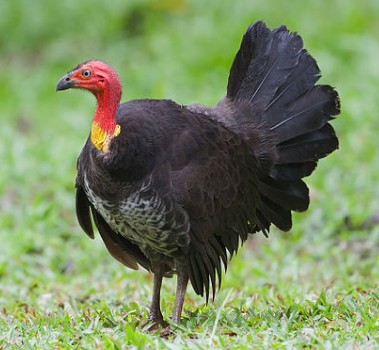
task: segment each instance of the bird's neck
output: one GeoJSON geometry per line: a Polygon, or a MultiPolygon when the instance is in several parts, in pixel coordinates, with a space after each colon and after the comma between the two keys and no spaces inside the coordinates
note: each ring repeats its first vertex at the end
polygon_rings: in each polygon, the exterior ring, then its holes
{"type": "Polygon", "coordinates": [[[92,124],[91,131],[91,141],[94,146],[99,150],[105,152],[109,150],[110,141],[115,137],[119,135],[121,130],[119,125],[116,123],[115,118],[117,111],[120,99],[120,94],[110,91],[103,91],[95,95],[97,99],[97,106],[92,124]]]}

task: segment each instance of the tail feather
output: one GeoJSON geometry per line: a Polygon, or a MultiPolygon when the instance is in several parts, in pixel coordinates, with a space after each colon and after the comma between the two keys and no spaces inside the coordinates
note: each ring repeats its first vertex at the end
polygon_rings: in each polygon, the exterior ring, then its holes
{"type": "Polygon", "coordinates": [[[261,202],[257,210],[257,218],[259,227],[266,232],[271,223],[283,230],[291,229],[291,210],[305,211],[309,204],[309,191],[302,178],[310,175],[316,167],[319,160],[338,148],[338,139],[329,122],[340,113],[340,106],[337,92],[332,87],[325,85],[315,85],[321,75],[316,62],[303,47],[303,41],[298,34],[289,32],[283,25],[271,31],[263,22],[257,22],[249,27],[242,40],[241,45],[231,68],[227,90],[227,100],[239,108],[240,114],[236,113],[230,125],[243,125],[244,130],[236,128],[236,132],[242,133],[247,141],[251,142],[252,148],[260,164],[265,164],[264,159],[267,155],[267,145],[273,145],[274,155],[270,166],[262,167],[260,181],[261,202]],[[246,115],[246,102],[250,106],[251,116],[246,115]],[[255,139],[257,135],[264,135],[259,142],[255,139]],[[253,130],[259,130],[258,134],[253,130]]]}
{"type": "Polygon", "coordinates": [[[288,181],[284,182],[278,181],[268,177],[265,180],[261,181],[260,188],[262,195],[275,202],[282,207],[297,211],[304,211],[308,208],[309,202],[308,189],[306,185],[303,181],[288,181]]]}
{"type": "MultiPolygon", "coordinates": [[[[272,223],[280,229],[284,231],[288,231],[292,226],[291,211],[279,205],[275,202],[271,200],[266,197],[262,197],[262,203],[258,210],[265,218],[269,223],[272,223]]],[[[265,230],[269,228],[264,227],[260,228],[265,230]]]]}
{"type": "Polygon", "coordinates": [[[326,156],[336,149],[338,145],[338,140],[333,129],[330,124],[327,124],[321,129],[310,133],[301,135],[283,144],[277,146],[278,154],[277,164],[296,163],[300,163],[310,161],[316,161],[326,156]]]}
{"type": "Polygon", "coordinates": [[[243,37],[239,51],[237,53],[232,65],[228,81],[227,93],[227,97],[231,99],[237,99],[239,94],[241,96],[241,86],[246,78],[251,62],[258,54],[257,42],[260,42],[267,45],[270,35],[270,31],[263,22],[256,22],[254,25],[249,27],[243,37]]]}
{"type": "Polygon", "coordinates": [[[290,33],[284,25],[272,31],[268,29],[263,22],[257,22],[249,27],[242,40],[241,47],[236,56],[230,72],[227,91],[227,97],[236,101],[241,100],[248,100],[255,109],[263,111],[268,108],[279,110],[286,104],[303,93],[305,89],[311,88],[320,77],[319,70],[315,61],[303,48],[303,40],[295,33],[290,33]]]}
{"type": "Polygon", "coordinates": [[[271,123],[270,130],[275,131],[277,142],[280,143],[312,131],[319,130],[339,112],[338,100],[335,99],[337,95],[334,89],[326,85],[322,86],[316,86],[306,92],[292,103],[285,112],[285,116],[276,113],[274,114],[270,113],[269,122],[271,123]]]}
{"type": "Polygon", "coordinates": [[[296,163],[290,163],[276,164],[270,169],[269,176],[273,179],[277,180],[290,181],[298,180],[308,176],[313,172],[317,165],[316,161],[306,161],[308,162],[296,163]]]}
{"type": "Polygon", "coordinates": [[[311,89],[320,77],[320,71],[314,58],[308,54],[307,50],[302,49],[297,62],[289,73],[284,84],[278,88],[275,95],[269,104],[265,107],[265,112],[269,109],[272,116],[281,113],[283,109],[295,99],[302,95],[306,90],[311,89]]]}

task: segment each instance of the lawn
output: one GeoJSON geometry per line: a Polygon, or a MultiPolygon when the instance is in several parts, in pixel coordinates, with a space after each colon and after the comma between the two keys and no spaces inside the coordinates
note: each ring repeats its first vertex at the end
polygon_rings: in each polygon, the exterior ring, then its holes
{"type": "MultiPolygon", "coordinates": [[[[268,349],[375,349],[379,347],[379,105],[379,2],[375,0],[264,1],[260,0],[217,1],[187,0],[75,1],[19,0],[0,2],[0,122],[0,238],[0,349],[205,349],[209,348],[268,349]],[[286,234],[272,228],[269,240],[260,234],[253,237],[232,261],[215,301],[207,304],[189,288],[180,327],[173,326],[173,335],[167,339],[147,332],[141,326],[147,315],[152,287],[152,276],[145,272],[128,270],[111,258],[98,236],[93,242],[82,233],[76,221],[74,203],[74,186],[76,158],[88,134],[95,103],[92,96],[78,92],[55,94],[55,84],[64,73],[84,60],[98,58],[110,63],[119,72],[124,88],[124,100],[135,98],[171,98],[182,104],[197,102],[210,105],[216,103],[225,93],[228,71],[247,25],[262,18],[271,28],[284,24],[302,35],[306,47],[317,60],[323,74],[321,82],[334,85],[341,95],[342,113],[333,124],[340,138],[340,150],[320,162],[317,170],[307,181],[311,189],[312,203],[307,213],[294,215],[294,228],[286,234]]],[[[162,293],[164,314],[167,318],[174,305],[175,280],[165,280],[162,293]]]]}

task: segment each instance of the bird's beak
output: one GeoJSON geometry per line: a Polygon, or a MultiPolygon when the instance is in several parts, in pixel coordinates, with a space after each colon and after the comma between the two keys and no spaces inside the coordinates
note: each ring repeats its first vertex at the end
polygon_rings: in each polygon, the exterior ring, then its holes
{"type": "Polygon", "coordinates": [[[71,78],[70,73],[61,78],[58,82],[56,87],[56,91],[58,91],[65,90],[76,86],[76,81],[72,79],[71,78]]]}

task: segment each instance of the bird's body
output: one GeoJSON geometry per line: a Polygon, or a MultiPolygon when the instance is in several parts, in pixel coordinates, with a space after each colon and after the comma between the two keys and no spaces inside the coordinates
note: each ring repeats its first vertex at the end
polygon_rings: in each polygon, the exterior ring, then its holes
{"type": "Polygon", "coordinates": [[[89,236],[93,237],[91,215],[110,253],[126,266],[135,269],[140,265],[154,273],[154,289],[149,318],[156,323],[163,323],[159,304],[161,283],[164,276],[178,275],[178,284],[174,314],[174,321],[179,322],[188,279],[197,294],[208,296],[221,282],[222,268],[250,234],[259,231],[268,232],[271,223],[283,230],[291,229],[291,210],[306,211],[309,202],[308,189],[302,179],[313,171],[318,160],[337,148],[338,141],[328,121],[340,112],[337,93],[328,86],[314,86],[320,75],[314,59],[303,49],[301,37],[280,27],[271,32],[262,22],[258,22],[246,32],[232,67],[226,96],[218,105],[210,108],[198,105],[182,106],[170,100],[134,100],[120,105],[121,87],[117,76],[111,68],[99,61],[85,62],[60,80],[57,90],[73,87],[88,89],[97,97],[98,103],[90,135],[78,159],[77,194],[77,216],[82,227],[89,236]]]}
{"type": "MultiPolygon", "coordinates": [[[[114,139],[108,152],[100,153],[89,139],[79,158],[77,184],[79,195],[85,195],[96,210],[112,230],[128,240],[142,251],[139,258],[143,265],[150,270],[165,261],[164,274],[170,275],[180,266],[189,263],[182,256],[196,253],[195,265],[200,257],[208,254],[202,248],[205,242],[215,239],[215,251],[222,251],[223,260],[227,259],[226,247],[231,253],[238,249],[239,234],[244,241],[249,232],[257,231],[258,227],[251,227],[250,222],[256,222],[255,214],[258,201],[257,191],[249,182],[258,183],[258,171],[257,162],[247,143],[220,123],[202,114],[168,100],[139,100],[121,104],[115,119],[125,137],[114,139]],[[228,235],[234,230],[237,236],[231,241],[228,235]],[[241,226],[237,229],[233,227],[235,220],[241,226]]],[[[205,287],[208,295],[210,282],[201,279],[196,270],[199,291],[205,287]]],[[[81,202],[79,198],[77,215],[81,218],[81,202]]],[[[127,262],[137,268],[138,258],[127,262]]],[[[221,264],[217,263],[217,268],[221,276],[221,264]]],[[[211,283],[215,282],[213,275],[211,283]]]]}

